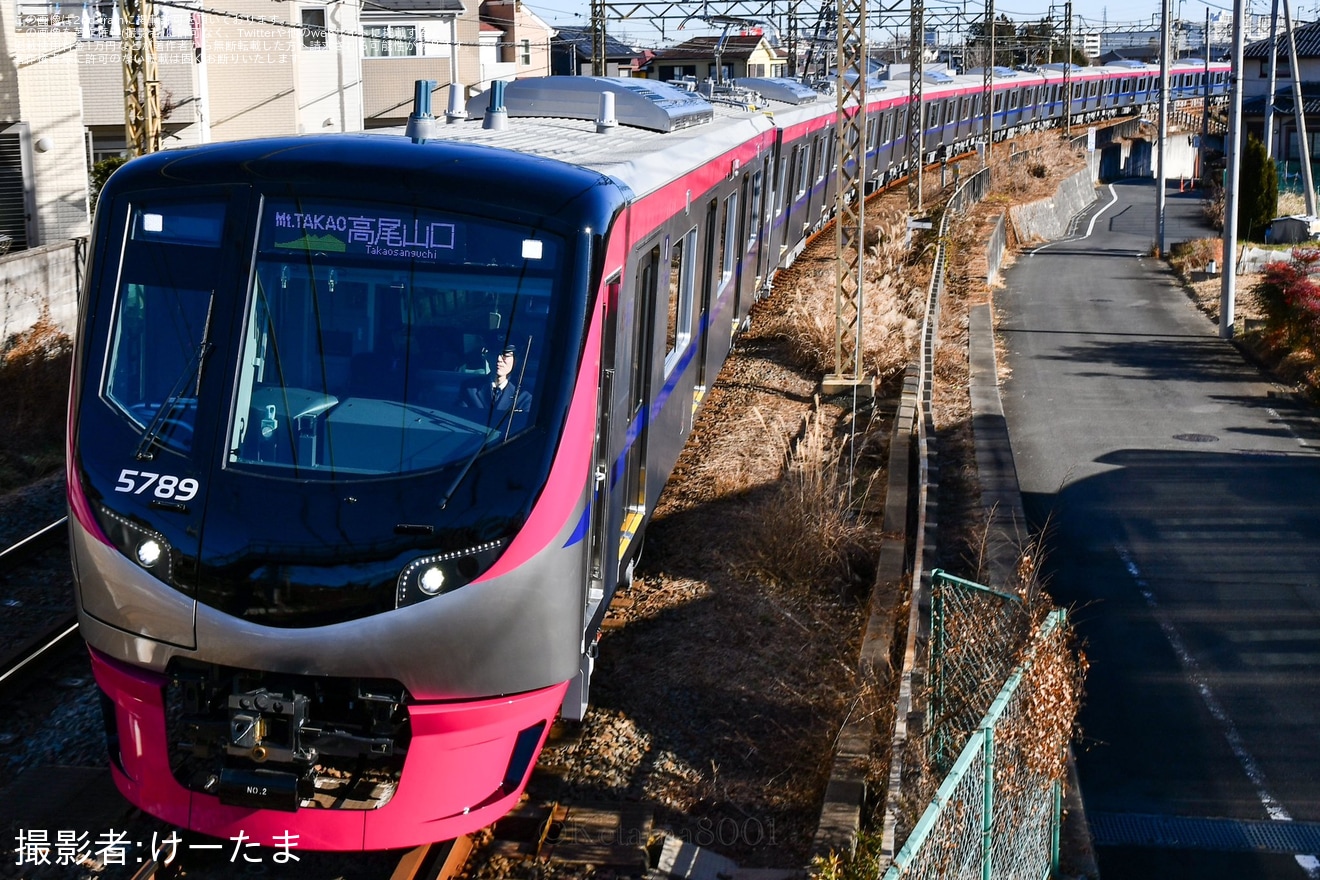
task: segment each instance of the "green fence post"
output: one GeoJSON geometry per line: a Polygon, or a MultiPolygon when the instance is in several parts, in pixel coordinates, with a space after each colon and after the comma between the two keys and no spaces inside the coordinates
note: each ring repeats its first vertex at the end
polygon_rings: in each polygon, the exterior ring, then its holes
{"type": "Polygon", "coordinates": [[[1055,780],[1052,786],[1051,846],[1050,859],[1050,877],[1056,879],[1059,875],[1061,824],[1062,786],[1061,780],[1055,780]]]}
{"type": "MultiPolygon", "coordinates": [[[[1051,844],[1050,861],[1050,877],[1055,878],[1059,877],[1061,840],[1061,827],[1063,784],[1062,778],[1054,780],[1052,787],[1051,844]]],[[[1056,625],[1061,632],[1067,624],[1067,609],[1060,608],[1055,611],[1053,615],[1056,621],[1056,625]]],[[[1066,755],[1067,745],[1061,747],[1066,755]]]]}
{"type": "Polygon", "coordinates": [[[994,725],[985,725],[984,756],[984,786],[982,836],[982,880],[992,880],[993,873],[992,854],[993,847],[994,773],[994,745],[995,729],[994,725]]]}

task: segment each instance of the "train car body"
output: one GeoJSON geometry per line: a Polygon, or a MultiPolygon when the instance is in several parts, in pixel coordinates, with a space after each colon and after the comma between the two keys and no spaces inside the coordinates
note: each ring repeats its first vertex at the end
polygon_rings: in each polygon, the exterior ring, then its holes
{"type": "MultiPolygon", "coordinates": [[[[487,825],[516,803],[554,717],[585,712],[597,634],[610,597],[630,580],[646,522],[751,304],[832,214],[837,156],[834,101],[784,81],[762,81],[756,106],[726,106],[656,83],[571,78],[511,84],[507,128],[470,121],[439,127],[422,143],[394,134],[323,136],[218,144],[157,154],[129,162],[108,181],[98,204],[71,391],[68,488],[79,617],[103,698],[114,780],[130,801],[166,821],[209,834],[320,849],[387,849],[453,837],[487,825]],[[617,97],[618,119],[597,118],[601,92],[617,97]]],[[[929,85],[922,152],[937,154],[967,147],[985,128],[977,76],[929,85]]],[[[868,179],[876,188],[904,173],[907,91],[892,84],[867,95],[868,179]]],[[[999,132],[1048,124],[1062,112],[1061,79],[1048,72],[995,79],[994,111],[999,132]]],[[[1072,94],[1079,117],[1137,110],[1149,70],[1076,74],[1072,94]]]]}

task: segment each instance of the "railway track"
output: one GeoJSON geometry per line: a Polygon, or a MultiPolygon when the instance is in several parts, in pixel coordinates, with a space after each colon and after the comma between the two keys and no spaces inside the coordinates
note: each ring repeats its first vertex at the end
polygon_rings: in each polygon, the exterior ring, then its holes
{"type": "MultiPolygon", "coordinates": [[[[73,642],[77,627],[71,586],[47,582],[46,586],[51,595],[42,598],[48,600],[43,609],[31,609],[32,601],[7,592],[2,602],[7,609],[0,625],[5,636],[3,642],[11,647],[0,653],[0,690],[11,689],[21,684],[25,674],[42,666],[45,660],[59,653],[73,642]],[[28,612],[20,622],[10,619],[22,612],[39,611],[37,620],[28,612]],[[56,594],[62,591],[66,601],[61,601],[56,594]]],[[[28,566],[36,560],[67,541],[67,515],[47,525],[0,552],[0,581],[8,585],[28,566]]]]}

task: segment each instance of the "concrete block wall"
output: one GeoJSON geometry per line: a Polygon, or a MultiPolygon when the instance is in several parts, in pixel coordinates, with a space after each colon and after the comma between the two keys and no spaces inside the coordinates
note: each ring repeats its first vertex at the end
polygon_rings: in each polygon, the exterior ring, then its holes
{"type": "Polygon", "coordinates": [[[77,239],[38,247],[0,257],[0,342],[33,326],[45,310],[57,326],[72,336],[76,324],[78,291],[81,274],[81,263],[86,245],[86,239],[77,239]]]}

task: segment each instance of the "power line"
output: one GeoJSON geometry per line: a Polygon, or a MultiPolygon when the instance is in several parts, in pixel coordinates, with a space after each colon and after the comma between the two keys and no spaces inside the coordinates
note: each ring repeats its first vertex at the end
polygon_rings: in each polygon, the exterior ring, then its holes
{"type": "Polygon", "coordinates": [[[247,14],[190,5],[172,0],[154,0],[154,5],[249,23],[322,34],[332,34],[343,37],[365,40],[378,40],[386,42],[402,42],[414,45],[423,45],[447,48],[453,46],[466,48],[501,47],[519,47],[520,41],[481,42],[394,38],[372,34],[361,31],[351,31],[319,25],[309,25],[247,14]]]}

